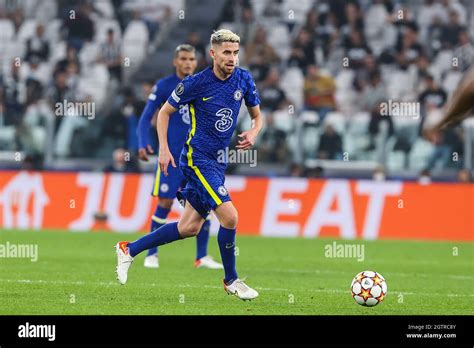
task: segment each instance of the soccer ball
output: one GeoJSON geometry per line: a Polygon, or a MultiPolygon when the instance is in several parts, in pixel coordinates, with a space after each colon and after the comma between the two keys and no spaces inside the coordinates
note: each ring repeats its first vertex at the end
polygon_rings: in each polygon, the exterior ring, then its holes
{"type": "Polygon", "coordinates": [[[377,272],[371,271],[364,271],[357,274],[353,280],[351,284],[351,292],[353,297],[357,303],[363,306],[367,306],[371,307],[376,305],[383,301],[387,293],[387,284],[383,276],[377,272]]]}

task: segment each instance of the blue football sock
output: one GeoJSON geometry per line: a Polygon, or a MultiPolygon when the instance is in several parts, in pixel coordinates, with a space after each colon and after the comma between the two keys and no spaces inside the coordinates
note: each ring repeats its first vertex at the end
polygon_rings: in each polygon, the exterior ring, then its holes
{"type": "Polygon", "coordinates": [[[172,222],[164,225],[155,231],[146,235],[143,237],[135,241],[128,244],[129,252],[132,257],[134,257],[140,253],[145,250],[175,241],[181,238],[177,227],[178,223],[176,222],[172,222]]]}
{"type": "Polygon", "coordinates": [[[197,260],[207,255],[207,250],[209,238],[210,222],[210,220],[205,220],[204,224],[203,224],[199,233],[196,238],[197,248],[196,260],[197,260]]]}
{"type": "MultiPolygon", "coordinates": [[[[157,205],[155,212],[155,213],[152,217],[151,227],[150,229],[150,233],[156,230],[165,224],[166,224],[166,219],[171,209],[167,209],[157,205]]],[[[153,255],[158,253],[158,249],[159,248],[155,247],[154,248],[150,248],[148,251],[147,256],[153,255]]]]}
{"type": "Polygon", "coordinates": [[[236,229],[228,229],[220,226],[218,233],[218,242],[225,273],[225,277],[224,281],[227,285],[232,281],[238,278],[236,270],[236,262],[234,250],[235,250],[235,243],[236,229]]]}

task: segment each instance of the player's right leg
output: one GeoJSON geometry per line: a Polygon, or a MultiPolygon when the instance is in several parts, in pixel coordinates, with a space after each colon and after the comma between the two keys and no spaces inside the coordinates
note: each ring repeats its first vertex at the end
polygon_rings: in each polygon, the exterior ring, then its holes
{"type": "Polygon", "coordinates": [[[117,266],[116,271],[118,281],[122,284],[126,283],[128,275],[128,271],[133,261],[134,257],[145,250],[182,239],[194,236],[198,234],[201,227],[205,220],[190,204],[186,204],[183,214],[178,222],[169,223],[164,225],[157,230],[133,242],[128,242],[124,241],[117,243],[116,247],[117,257],[117,266]]]}
{"type": "MultiPolygon", "coordinates": [[[[167,220],[166,220],[171,210],[173,203],[173,199],[159,196],[159,201],[154,214],[151,219],[150,233],[156,230],[165,224],[166,224],[167,220]]],[[[156,247],[148,250],[147,255],[144,260],[144,266],[148,268],[159,268],[158,253],[158,248],[156,247]]]]}
{"type": "MultiPolygon", "coordinates": [[[[170,167],[169,175],[165,176],[161,171],[157,162],[156,167],[152,193],[151,193],[153,197],[158,197],[159,201],[154,214],[151,219],[150,233],[155,231],[167,222],[167,218],[170,212],[176,192],[178,189],[182,178],[182,174],[179,168],[170,167]]],[[[147,256],[144,261],[144,266],[148,268],[159,268],[158,255],[158,248],[155,247],[148,250],[147,256]]]]}

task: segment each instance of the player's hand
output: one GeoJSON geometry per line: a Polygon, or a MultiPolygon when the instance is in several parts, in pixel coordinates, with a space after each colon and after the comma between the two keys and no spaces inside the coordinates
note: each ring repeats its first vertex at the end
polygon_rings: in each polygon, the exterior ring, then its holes
{"type": "Polygon", "coordinates": [[[147,154],[153,154],[154,152],[153,147],[152,149],[151,145],[147,145],[146,149],[144,148],[140,148],[138,153],[139,157],[139,159],[144,160],[142,161],[148,162],[148,158],[147,154]]]}
{"type": "Polygon", "coordinates": [[[242,132],[242,133],[238,135],[242,139],[237,142],[240,144],[236,145],[236,149],[247,150],[249,149],[255,144],[256,134],[253,130],[249,130],[249,131],[242,132]]]}
{"type": "Polygon", "coordinates": [[[171,161],[172,166],[176,169],[176,165],[173,157],[170,151],[168,150],[166,151],[160,151],[159,156],[159,162],[160,170],[165,174],[163,175],[168,176],[168,172],[167,170],[170,163],[171,161]]]}

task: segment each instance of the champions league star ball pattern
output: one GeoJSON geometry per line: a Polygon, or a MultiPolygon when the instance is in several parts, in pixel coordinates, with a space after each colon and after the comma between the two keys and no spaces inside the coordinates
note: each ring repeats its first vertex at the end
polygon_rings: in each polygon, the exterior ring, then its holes
{"type": "Polygon", "coordinates": [[[353,297],[357,303],[363,306],[371,307],[376,305],[383,301],[387,293],[387,285],[385,280],[383,276],[377,272],[371,271],[364,271],[357,274],[353,280],[351,284],[351,292],[353,297]]]}

